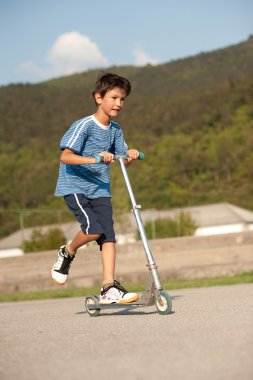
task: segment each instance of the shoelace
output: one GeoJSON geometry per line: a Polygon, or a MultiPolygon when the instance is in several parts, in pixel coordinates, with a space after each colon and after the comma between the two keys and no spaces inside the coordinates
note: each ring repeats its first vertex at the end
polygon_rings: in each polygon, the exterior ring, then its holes
{"type": "Polygon", "coordinates": [[[57,264],[59,265],[60,263],[60,266],[62,269],[64,273],[68,274],[70,267],[75,256],[70,256],[64,251],[63,253],[63,251],[59,253],[57,264]]]}
{"type": "Polygon", "coordinates": [[[119,281],[114,280],[114,287],[121,291],[125,294],[129,292],[118,282],[119,281]]]}
{"type": "Polygon", "coordinates": [[[123,293],[124,296],[127,292],[128,294],[128,292],[118,281],[114,280],[114,284],[104,289],[104,287],[101,291],[101,295],[105,294],[108,290],[112,288],[116,288],[118,290],[123,293]]]}

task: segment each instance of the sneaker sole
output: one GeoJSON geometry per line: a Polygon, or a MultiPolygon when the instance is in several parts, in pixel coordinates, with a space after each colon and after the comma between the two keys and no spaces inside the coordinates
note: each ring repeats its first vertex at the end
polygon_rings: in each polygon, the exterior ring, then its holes
{"type": "Polygon", "coordinates": [[[140,296],[136,295],[132,297],[127,300],[120,300],[119,303],[122,304],[127,304],[138,300],[140,298],[138,297],[140,296]]]}
{"type": "Polygon", "coordinates": [[[54,279],[53,280],[54,282],[59,285],[63,286],[65,283],[66,282],[62,283],[54,279]]]}
{"type": "Polygon", "coordinates": [[[132,297],[127,300],[121,300],[117,302],[118,301],[100,301],[99,304],[102,305],[119,304],[128,304],[138,300],[139,298],[139,296],[137,295],[132,297]]]}
{"type": "Polygon", "coordinates": [[[63,285],[65,284],[66,280],[63,282],[62,282],[54,277],[54,272],[52,269],[51,274],[52,278],[55,283],[62,286],[63,285]]]}

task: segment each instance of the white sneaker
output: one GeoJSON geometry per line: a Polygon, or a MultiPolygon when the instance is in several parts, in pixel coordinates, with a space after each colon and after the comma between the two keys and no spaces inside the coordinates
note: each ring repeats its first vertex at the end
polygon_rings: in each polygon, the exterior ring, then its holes
{"type": "Polygon", "coordinates": [[[66,246],[61,246],[58,252],[58,255],[57,260],[53,266],[51,273],[53,279],[57,284],[62,285],[66,282],[69,272],[70,266],[75,256],[69,256],[66,252],[66,246]]]}
{"type": "Polygon", "coordinates": [[[120,283],[115,280],[114,279],[114,284],[104,289],[103,287],[101,290],[100,299],[100,303],[103,304],[107,304],[120,303],[124,304],[133,302],[139,299],[139,298],[138,294],[134,293],[129,293],[126,289],[122,287],[120,283]]]}

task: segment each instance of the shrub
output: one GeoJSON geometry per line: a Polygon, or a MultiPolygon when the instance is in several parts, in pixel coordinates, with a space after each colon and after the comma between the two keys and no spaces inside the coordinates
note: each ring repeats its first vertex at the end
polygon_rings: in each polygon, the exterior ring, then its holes
{"type": "MultiPolygon", "coordinates": [[[[146,233],[148,239],[165,238],[170,237],[189,236],[193,235],[197,227],[195,222],[189,213],[182,212],[174,219],[169,218],[167,219],[158,219],[154,221],[147,222],[145,225],[145,229],[146,233]]],[[[140,239],[140,236],[138,232],[138,239],[140,239]]]]}
{"type": "Polygon", "coordinates": [[[48,231],[49,232],[42,234],[41,230],[37,229],[33,230],[32,235],[30,240],[25,240],[23,244],[23,249],[25,253],[31,252],[35,252],[55,249],[64,242],[66,241],[66,238],[63,233],[59,228],[53,228],[48,231]]]}

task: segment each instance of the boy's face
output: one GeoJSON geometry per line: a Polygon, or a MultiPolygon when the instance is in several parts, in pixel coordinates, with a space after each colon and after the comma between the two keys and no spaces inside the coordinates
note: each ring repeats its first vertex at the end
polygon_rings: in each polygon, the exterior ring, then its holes
{"type": "Polygon", "coordinates": [[[125,90],[121,88],[117,87],[116,87],[111,90],[107,91],[103,98],[102,98],[100,94],[98,93],[95,94],[95,99],[99,107],[100,112],[103,112],[105,116],[109,117],[109,118],[117,116],[120,111],[123,107],[124,106],[124,102],[127,96],[125,90]]]}

